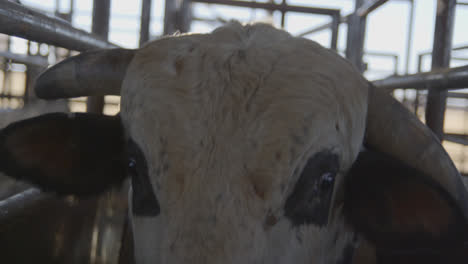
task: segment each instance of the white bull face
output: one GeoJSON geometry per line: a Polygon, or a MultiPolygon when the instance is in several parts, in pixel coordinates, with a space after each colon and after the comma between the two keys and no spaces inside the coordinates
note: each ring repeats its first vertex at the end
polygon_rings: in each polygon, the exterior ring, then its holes
{"type": "Polygon", "coordinates": [[[468,263],[468,254],[464,242],[468,240],[468,196],[455,167],[439,143],[423,124],[390,96],[372,87],[341,57],[311,41],[295,37],[266,25],[242,25],[233,23],[215,30],[212,34],[175,36],[157,40],[138,50],[114,50],[90,52],[67,60],[47,70],[37,81],[36,92],[43,98],[70,97],[88,95],[118,94],[122,96],[121,114],[115,117],[87,114],[50,114],[16,123],[0,131],[0,170],[20,179],[26,179],[48,190],[79,195],[98,193],[130,176],[132,180],[129,212],[133,228],[136,263],[177,264],[187,263],[198,264],[270,263],[339,264],[397,263],[437,263],[442,260],[452,263],[468,263]],[[372,149],[360,153],[363,144],[372,149]]]}
{"type": "MultiPolygon", "coordinates": [[[[336,54],[324,49],[315,50],[317,44],[292,37],[284,32],[265,26],[243,27],[238,25],[219,30],[210,35],[193,35],[159,40],[147,45],[136,54],[128,70],[123,84],[121,117],[128,135],[143,154],[134,158],[137,165],[146,162],[148,171],[135,177],[149,177],[150,188],[159,201],[160,213],[150,216],[133,215],[136,255],[141,263],[338,263],[352,236],[344,231],[339,204],[331,202],[334,184],[339,184],[343,175],[357,156],[364,133],[367,98],[364,80],[356,74],[349,64],[336,65],[336,54]],[[297,208],[315,216],[310,217],[287,213],[287,200],[297,189],[296,185],[301,175],[312,188],[317,188],[316,193],[300,194],[297,199],[312,199],[316,204],[309,207],[297,208]]],[[[140,196],[133,189],[133,197],[140,196]]]]}

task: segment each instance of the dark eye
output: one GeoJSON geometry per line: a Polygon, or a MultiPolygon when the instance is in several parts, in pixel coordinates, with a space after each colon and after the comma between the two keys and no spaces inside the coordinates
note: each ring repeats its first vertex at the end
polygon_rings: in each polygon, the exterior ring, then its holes
{"type": "Polygon", "coordinates": [[[333,188],[335,180],[336,173],[328,172],[327,172],[323,174],[322,175],[320,179],[320,189],[323,190],[328,190],[331,188],[333,188]]]}
{"type": "Polygon", "coordinates": [[[160,211],[160,207],[150,181],[146,161],[143,153],[136,143],[131,140],[128,143],[128,159],[127,172],[131,178],[132,190],[132,211],[134,215],[143,216],[157,216],[160,211]]]}
{"type": "Polygon", "coordinates": [[[128,169],[134,171],[132,170],[136,170],[136,159],[132,157],[129,157],[128,164],[128,169]]]}
{"type": "Polygon", "coordinates": [[[338,156],[328,151],[324,151],[316,154],[309,159],[298,180],[292,192],[286,201],[285,208],[285,216],[289,218],[293,225],[313,224],[324,225],[328,222],[328,218],[335,180],[339,167],[338,156]]]}

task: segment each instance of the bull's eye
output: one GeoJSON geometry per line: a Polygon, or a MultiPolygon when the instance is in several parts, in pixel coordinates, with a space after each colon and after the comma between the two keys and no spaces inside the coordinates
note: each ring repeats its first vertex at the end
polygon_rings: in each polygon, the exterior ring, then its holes
{"type": "Polygon", "coordinates": [[[322,174],[320,181],[320,189],[323,190],[327,190],[333,187],[334,185],[336,173],[329,172],[322,174]]]}
{"type": "Polygon", "coordinates": [[[285,204],[285,214],[295,226],[306,224],[310,224],[325,225],[328,221],[329,210],[334,187],[335,179],[339,167],[338,156],[328,151],[322,151],[311,157],[308,161],[285,204]]]}
{"type": "Polygon", "coordinates": [[[149,178],[147,165],[143,153],[136,143],[131,140],[128,143],[128,173],[131,178],[132,190],[132,211],[134,215],[143,216],[156,216],[160,213],[160,208],[154,192],[149,178]]]}
{"type": "Polygon", "coordinates": [[[129,157],[128,164],[128,169],[131,171],[135,171],[136,169],[136,159],[132,157],[129,157]]]}

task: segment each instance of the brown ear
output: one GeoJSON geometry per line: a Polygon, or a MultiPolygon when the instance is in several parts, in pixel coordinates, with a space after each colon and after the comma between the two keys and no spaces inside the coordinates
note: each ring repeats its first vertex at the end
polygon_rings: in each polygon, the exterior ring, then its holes
{"type": "Polygon", "coordinates": [[[13,177],[36,184],[44,190],[52,191],[62,194],[94,194],[104,190],[113,184],[120,183],[126,176],[125,142],[119,117],[113,117],[101,115],[79,113],[73,114],[53,113],[17,122],[12,124],[0,131],[0,170],[13,177]]]}
{"type": "MultiPolygon", "coordinates": [[[[397,261],[394,257],[399,256],[397,263],[406,263],[406,261],[420,261],[425,257],[431,264],[438,256],[442,256],[449,252],[454,253],[458,252],[457,248],[461,250],[468,239],[468,223],[452,197],[436,183],[418,171],[387,155],[373,151],[366,151],[361,153],[347,176],[345,200],[345,210],[348,221],[375,246],[379,256],[392,256],[393,261],[397,261]]],[[[468,254],[462,254],[457,257],[468,260],[468,254]]]]}

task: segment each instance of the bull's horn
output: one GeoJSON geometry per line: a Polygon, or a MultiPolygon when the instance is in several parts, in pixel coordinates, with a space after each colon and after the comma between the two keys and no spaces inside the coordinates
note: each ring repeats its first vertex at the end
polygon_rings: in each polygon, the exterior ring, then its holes
{"type": "Polygon", "coordinates": [[[366,139],[366,144],[374,149],[384,152],[417,169],[423,172],[431,177],[453,196],[463,211],[466,217],[468,217],[468,195],[457,169],[437,138],[416,116],[411,113],[401,104],[388,94],[371,85],[369,92],[369,102],[367,118],[366,139]]]}
{"type": "Polygon", "coordinates": [[[48,99],[67,98],[83,96],[108,95],[120,95],[121,84],[126,72],[127,67],[133,57],[134,50],[122,49],[111,49],[109,50],[102,50],[86,52],[74,57],[65,60],[48,69],[37,78],[35,88],[37,96],[44,99],[48,99]]]}

